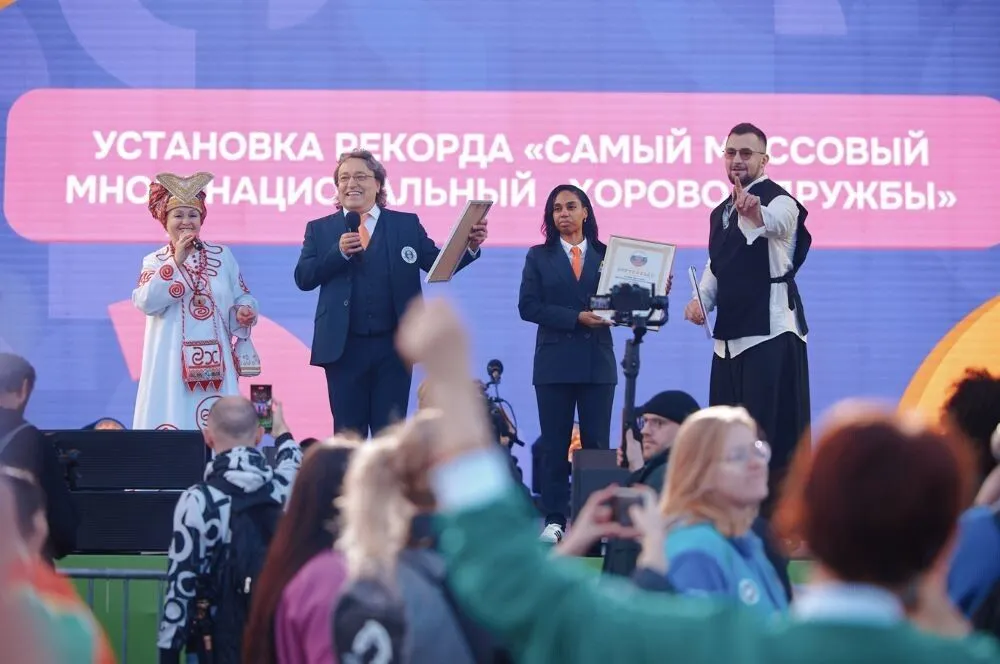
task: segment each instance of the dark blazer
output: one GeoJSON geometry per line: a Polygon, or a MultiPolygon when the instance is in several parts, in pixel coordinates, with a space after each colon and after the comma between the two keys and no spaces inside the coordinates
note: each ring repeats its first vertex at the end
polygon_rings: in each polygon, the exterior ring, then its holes
{"type": "MultiPolygon", "coordinates": [[[[343,210],[307,223],[302,250],[294,272],[295,283],[303,292],[320,288],[316,310],[310,363],[316,367],[333,363],[340,359],[345,346],[349,325],[349,307],[351,295],[353,262],[344,258],[339,249],[339,236],[348,231],[343,210]]],[[[440,251],[428,235],[416,214],[381,209],[377,225],[386,240],[388,248],[392,299],[397,318],[402,316],[412,299],[422,294],[420,270],[429,271],[440,251]],[[405,247],[416,251],[417,260],[412,263],[406,262],[401,255],[405,247]]],[[[477,258],[466,252],[457,269],[462,269],[477,258]]]]}
{"type": "Polygon", "coordinates": [[[576,279],[562,244],[532,246],[527,253],[521,281],[518,307],[522,320],[538,324],[534,359],[533,384],[578,383],[617,384],[617,368],[610,328],[591,328],[578,324],[578,313],[589,309],[590,297],[596,294],[601,266],[606,248],[602,243],[589,242],[580,281],[576,279]]]}

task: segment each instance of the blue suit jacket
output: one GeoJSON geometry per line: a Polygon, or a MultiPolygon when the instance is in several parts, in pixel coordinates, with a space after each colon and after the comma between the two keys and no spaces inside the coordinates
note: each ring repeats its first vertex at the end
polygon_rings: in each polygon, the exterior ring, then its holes
{"type": "MultiPolygon", "coordinates": [[[[302,250],[294,272],[295,283],[302,291],[320,290],[316,308],[310,364],[320,366],[336,362],[343,354],[349,327],[349,307],[351,298],[353,261],[344,258],[339,249],[339,236],[348,231],[344,211],[339,212],[307,223],[302,250]]],[[[387,244],[389,260],[391,289],[390,293],[397,318],[401,318],[410,302],[422,293],[420,270],[429,271],[440,251],[429,237],[416,214],[382,209],[379,216],[378,226],[387,244]],[[402,256],[404,248],[413,248],[418,259],[412,263],[406,262],[402,256]]],[[[467,252],[458,266],[460,270],[477,258],[467,252]]]]}
{"type": "Polygon", "coordinates": [[[581,311],[589,310],[590,297],[596,294],[606,245],[589,241],[580,281],[575,278],[569,259],[560,243],[553,245],[537,245],[530,248],[526,257],[519,294],[519,312],[522,320],[538,324],[534,359],[533,384],[578,383],[617,384],[617,367],[610,328],[591,328],[578,324],[577,317],[581,311]]]}

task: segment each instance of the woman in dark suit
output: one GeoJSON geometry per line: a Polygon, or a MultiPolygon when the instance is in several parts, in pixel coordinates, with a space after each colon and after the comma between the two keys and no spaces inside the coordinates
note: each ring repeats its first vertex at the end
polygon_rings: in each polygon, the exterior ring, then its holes
{"type": "Polygon", "coordinates": [[[542,229],[546,242],[530,248],[527,254],[519,293],[519,310],[522,320],[538,324],[533,373],[541,432],[540,477],[541,503],[547,521],[541,539],[552,543],[561,540],[565,528],[570,494],[568,481],[571,468],[567,455],[577,411],[582,445],[586,449],[609,449],[612,405],[617,377],[617,368],[609,322],[589,310],[590,297],[596,294],[600,268],[607,247],[598,240],[598,229],[593,207],[586,193],[575,186],[565,184],[555,187],[546,200],[542,229]]]}

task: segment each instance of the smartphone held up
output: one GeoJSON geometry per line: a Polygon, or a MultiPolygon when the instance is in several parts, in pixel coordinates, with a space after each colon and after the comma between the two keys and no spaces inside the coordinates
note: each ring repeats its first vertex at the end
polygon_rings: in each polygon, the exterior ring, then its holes
{"type": "Polygon", "coordinates": [[[265,432],[271,433],[273,425],[273,406],[272,385],[250,385],[250,394],[251,400],[257,415],[259,426],[263,428],[265,432]]]}
{"type": "Polygon", "coordinates": [[[644,495],[641,491],[631,488],[617,488],[610,502],[614,521],[624,527],[630,527],[634,526],[630,513],[632,506],[642,506],[644,502],[644,495]]]}

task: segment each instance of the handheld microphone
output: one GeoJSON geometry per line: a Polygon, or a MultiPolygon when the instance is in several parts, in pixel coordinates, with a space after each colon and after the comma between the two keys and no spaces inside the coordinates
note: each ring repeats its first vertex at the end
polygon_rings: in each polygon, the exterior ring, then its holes
{"type": "MultiPolygon", "coordinates": [[[[356,211],[348,211],[345,215],[346,223],[349,231],[353,233],[358,233],[361,223],[361,215],[356,211]]],[[[360,260],[361,258],[361,252],[352,255],[348,258],[360,260]]]]}
{"type": "Polygon", "coordinates": [[[193,241],[193,246],[196,250],[200,251],[204,249],[204,245],[200,240],[199,238],[195,237],[193,241]]]}
{"type": "Polygon", "coordinates": [[[348,211],[345,216],[348,229],[353,233],[359,232],[361,220],[359,212],[353,211],[348,211]]]}
{"type": "Polygon", "coordinates": [[[501,361],[496,359],[490,359],[487,365],[487,373],[490,377],[493,383],[496,384],[500,383],[501,377],[504,369],[501,361]]]}

